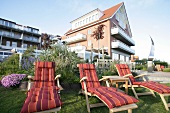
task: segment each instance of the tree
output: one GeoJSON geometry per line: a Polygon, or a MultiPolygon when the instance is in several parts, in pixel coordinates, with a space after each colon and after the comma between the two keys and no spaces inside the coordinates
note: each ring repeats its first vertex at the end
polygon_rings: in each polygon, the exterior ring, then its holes
{"type": "MultiPolygon", "coordinates": [[[[100,25],[96,28],[95,29],[97,30],[93,31],[93,32],[91,36],[95,38],[94,39],[98,40],[98,54],[101,54],[100,53],[100,52],[99,48],[100,50],[99,45],[99,40],[104,38],[103,33],[104,35],[103,29],[104,31],[104,26],[106,26],[102,24],[100,25]]],[[[98,55],[98,59],[99,58],[101,57],[98,55]]]]}

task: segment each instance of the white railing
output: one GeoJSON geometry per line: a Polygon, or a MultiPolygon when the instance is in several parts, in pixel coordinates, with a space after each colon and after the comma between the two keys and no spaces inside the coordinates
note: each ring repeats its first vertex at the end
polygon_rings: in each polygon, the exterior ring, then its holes
{"type": "Polygon", "coordinates": [[[117,48],[124,49],[122,50],[132,53],[130,54],[135,54],[135,50],[132,49],[124,44],[120,42],[112,42],[112,48],[117,48]]]}
{"type": "Polygon", "coordinates": [[[115,27],[117,28],[111,28],[111,33],[112,35],[117,34],[119,34],[123,37],[128,41],[134,45],[135,45],[135,41],[131,38],[130,39],[130,35],[129,37],[121,28],[115,27]]]}
{"type": "Polygon", "coordinates": [[[75,46],[73,47],[69,47],[69,48],[73,53],[73,51],[78,52],[84,50],[86,50],[86,47],[84,46],[75,46]]]}
{"type": "Polygon", "coordinates": [[[67,43],[71,43],[79,41],[82,41],[87,39],[86,36],[86,35],[79,33],[77,35],[63,40],[61,41],[66,41],[67,43]]]}

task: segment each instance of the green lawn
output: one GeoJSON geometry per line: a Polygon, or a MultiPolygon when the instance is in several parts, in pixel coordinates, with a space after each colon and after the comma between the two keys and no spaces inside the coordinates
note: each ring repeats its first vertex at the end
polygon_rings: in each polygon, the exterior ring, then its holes
{"type": "MultiPolygon", "coordinates": [[[[25,100],[26,96],[25,92],[21,91],[20,90],[16,88],[12,88],[6,89],[1,86],[0,87],[0,113],[19,113],[25,100]]],[[[85,98],[85,96],[83,95],[78,95],[78,90],[70,91],[63,91],[65,90],[61,91],[61,96],[63,104],[61,111],[58,113],[87,113],[85,98]]],[[[170,113],[166,111],[162,102],[159,96],[160,95],[156,95],[156,98],[152,96],[141,96],[138,103],[137,102],[138,108],[133,110],[133,113],[170,113]]],[[[107,107],[101,107],[99,108],[93,108],[91,109],[91,113],[109,113],[109,111],[107,107]]],[[[92,103],[99,102],[99,100],[98,99],[94,97],[90,97],[90,102],[92,103]]],[[[129,89],[129,95],[131,95],[133,96],[131,89],[129,89]]],[[[123,112],[118,112],[121,113],[127,113],[127,111],[123,112]]],[[[170,84],[166,84],[169,85],[170,87],[170,84]]],[[[170,97],[169,100],[170,102],[170,97]]],[[[167,97],[166,99],[168,99],[167,97]]],[[[141,89],[140,90],[141,92],[141,89]]]]}

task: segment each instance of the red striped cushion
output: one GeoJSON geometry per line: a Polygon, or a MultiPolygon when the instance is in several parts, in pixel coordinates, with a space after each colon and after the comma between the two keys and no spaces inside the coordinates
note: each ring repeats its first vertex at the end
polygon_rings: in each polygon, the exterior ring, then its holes
{"type": "Polygon", "coordinates": [[[33,91],[28,93],[28,97],[26,99],[23,107],[22,108],[21,113],[39,112],[40,111],[47,110],[59,107],[63,104],[62,103],[58,94],[58,90],[48,90],[44,91],[33,91]]]}
{"type": "Polygon", "coordinates": [[[139,85],[144,86],[157,92],[163,94],[170,93],[170,87],[166,86],[166,85],[155,82],[151,81],[146,81],[148,82],[134,82],[134,85],[139,85]]]}
{"type": "MultiPolygon", "coordinates": [[[[132,74],[127,64],[116,64],[115,66],[118,72],[119,76],[124,76],[128,74],[132,74]]],[[[134,75],[130,76],[129,75],[129,79],[130,79],[132,83],[136,81],[134,77],[132,76],[134,75]]]]}
{"type": "Polygon", "coordinates": [[[27,93],[27,97],[21,110],[21,113],[25,113],[36,112],[47,110],[59,107],[63,104],[62,103],[60,99],[60,97],[58,93],[59,88],[55,86],[54,76],[55,74],[55,63],[53,62],[36,62],[35,65],[35,80],[33,88],[30,89],[27,93]]]}
{"type": "Polygon", "coordinates": [[[96,88],[88,88],[88,90],[89,92],[97,95],[100,99],[104,101],[109,108],[112,109],[112,108],[121,106],[134,103],[138,102],[138,100],[133,97],[132,97],[121,92],[116,91],[116,89],[111,87],[100,87],[96,88]]]}
{"type": "MultiPolygon", "coordinates": [[[[100,85],[100,83],[98,79],[96,71],[95,66],[94,64],[79,64],[80,79],[86,76],[87,78],[86,82],[87,84],[87,88],[92,87],[99,87],[100,85]]],[[[84,85],[82,81],[81,85],[82,83],[82,87],[84,90],[84,85]]]]}

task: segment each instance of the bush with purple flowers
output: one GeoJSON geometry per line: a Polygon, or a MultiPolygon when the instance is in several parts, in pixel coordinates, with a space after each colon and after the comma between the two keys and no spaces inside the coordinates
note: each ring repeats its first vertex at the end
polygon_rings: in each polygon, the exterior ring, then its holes
{"type": "Polygon", "coordinates": [[[1,81],[2,86],[3,86],[7,88],[12,87],[10,86],[15,86],[21,83],[19,82],[22,80],[26,77],[26,74],[9,74],[11,75],[4,76],[1,81]]]}

